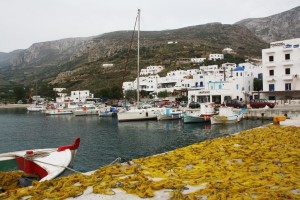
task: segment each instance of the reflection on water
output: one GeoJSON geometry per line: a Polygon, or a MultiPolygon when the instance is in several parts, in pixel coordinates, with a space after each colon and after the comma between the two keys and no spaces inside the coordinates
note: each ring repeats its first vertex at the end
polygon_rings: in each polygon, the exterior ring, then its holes
{"type": "Polygon", "coordinates": [[[81,143],[73,168],[84,172],[94,170],[101,166],[109,164],[118,157],[122,157],[129,160],[136,158],[149,156],[189,145],[197,142],[238,132],[247,129],[263,125],[271,121],[264,122],[257,120],[245,120],[237,124],[223,125],[212,125],[208,123],[184,124],[181,120],[165,121],[152,121],[128,122],[118,123],[117,118],[100,118],[97,116],[75,116],[71,115],[53,116],[47,116],[41,113],[29,113],[24,109],[0,109],[0,138],[1,142],[0,149],[0,153],[27,149],[40,148],[49,148],[72,143],[75,137],[81,137],[81,143]]]}

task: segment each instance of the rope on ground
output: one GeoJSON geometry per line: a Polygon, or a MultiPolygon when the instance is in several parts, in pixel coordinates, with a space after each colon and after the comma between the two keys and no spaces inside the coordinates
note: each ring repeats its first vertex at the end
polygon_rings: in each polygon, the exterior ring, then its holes
{"type": "Polygon", "coordinates": [[[67,166],[63,166],[49,163],[37,160],[31,160],[37,162],[38,162],[49,165],[57,167],[65,168],[76,173],[81,173],[82,175],[82,172],[80,172],[67,166]]]}
{"type": "Polygon", "coordinates": [[[128,160],[124,158],[119,157],[117,158],[112,162],[108,165],[111,165],[117,163],[122,163],[120,162],[125,161],[128,165],[132,165],[131,164],[128,160]]]}

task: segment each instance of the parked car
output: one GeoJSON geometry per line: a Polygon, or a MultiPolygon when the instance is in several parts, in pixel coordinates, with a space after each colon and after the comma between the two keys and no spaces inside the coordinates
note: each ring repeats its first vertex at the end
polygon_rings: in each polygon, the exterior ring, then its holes
{"type": "Polygon", "coordinates": [[[238,108],[243,108],[247,106],[239,100],[235,99],[231,99],[229,100],[225,100],[223,104],[221,105],[224,106],[238,108]]]}
{"type": "Polygon", "coordinates": [[[189,108],[199,108],[200,107],[200,103],[196,102],[192,102],[189,104],[189,108]]]}
{"type": "Polygon", "coordinates": [[[271,108],[274,108],[275,107],[275,103],[269,101],[265,99],[254,99],[250,101],[250,107],[255,108],[265,108],[263,107],[267,106],[271,108]]]}
{"type": "Polygon", "coordinates": [[[187,102],[185,101],[181,101],[180,104],[180,106],[185,107],[187,106],[187,102]]]}

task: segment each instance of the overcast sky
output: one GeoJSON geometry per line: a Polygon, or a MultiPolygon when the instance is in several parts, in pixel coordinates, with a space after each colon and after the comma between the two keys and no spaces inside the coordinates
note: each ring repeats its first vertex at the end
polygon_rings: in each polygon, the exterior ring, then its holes
{"type": "Polygon", "coordinates": [[[9,52],[18,49],[25,49],[29,47],[34,43],[55,40],[72,37],[85,37],[98,35],[103,33],[121,30],[133,30],[137,9],[141,8],[141,30],[160,30],[181,28],[188,26],[204,24],[214,22],[220,22],[224,24],[232,24],[243,19],[265,17],[289,10],[300,5],[300,0],[184,0],[83,0],[0,0],[0,52],[9,52]]]}

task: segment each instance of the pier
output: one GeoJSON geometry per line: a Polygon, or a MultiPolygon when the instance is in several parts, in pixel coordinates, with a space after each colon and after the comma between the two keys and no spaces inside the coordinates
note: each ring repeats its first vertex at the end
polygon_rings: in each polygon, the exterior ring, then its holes
{"type": "Polygon", "coordinates": [[[244,113],[244,117],[247,121],[247,119],[256,120],[272,120],[274,116],[285,116],[288,118],[292,118],[300,116],[300,105],[294,105],[290,104],[288,105],[284,105],[278,106],[272,109],[270,108],[265,108],[255,109],[249,108],[247,109],[245,115],[244,113]]]}

